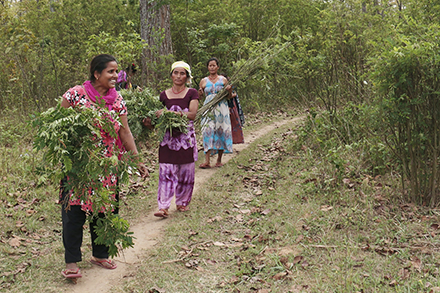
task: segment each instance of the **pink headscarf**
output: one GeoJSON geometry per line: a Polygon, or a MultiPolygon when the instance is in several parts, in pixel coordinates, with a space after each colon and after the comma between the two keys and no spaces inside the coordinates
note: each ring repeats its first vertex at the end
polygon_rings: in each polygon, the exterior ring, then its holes
{"type": "MultiPolygon", "coordinates": [[[[114,103],[118,95],[118,94],[115,88],[110,88],[105,96],[101,97],[101,96],[96,89],[92,85],[90,80],[86,80],[83,84],[85,90],[86,90],[87,94],[92,102],[96,103],[97,98],[102,98],[105,100],[107,108],[111,111],[114,103]]],[[[119,133],[116,140],[116,145],[118,146],[119,150],[118,159],[121,159],[122,155],[125,151],[125,147],[124,147],[120,138],[119,133]]]]}
{"type": "MultiPolygon", "coordinates": [[[[83,84],[84,87],[87,93],[87,94],[92,101],[92,102],[96,103],[97,98],[101,98],[101,95],[98,92],[92,85],[90,80],[86,80],[83,84]]],[[[112,110],[112,107],[118,95],[118,94],[115,88],[110,88],[105,96],[102,97],[104,99],[109,110],[112,110]]]]}

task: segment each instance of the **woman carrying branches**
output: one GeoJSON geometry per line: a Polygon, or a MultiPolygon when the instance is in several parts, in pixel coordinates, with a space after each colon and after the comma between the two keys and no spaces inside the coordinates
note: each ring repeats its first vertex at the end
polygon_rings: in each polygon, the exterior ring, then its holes
{"type": "MultiPolygon", "coordinates": [[[[205,162],[199,165],[199,168],[206,169],[211,168],[210,161],[210,155],[214,153],[218,153],[217,161],[214,167],[219,167],[223,166],[222,157],[224,153],[232,153],[232,143],[231,122],[227,100],[223,99],[216,107],[213,112],[214,117],[212,118],[208,116],[202,120],[202,126],[203,144],[205,156],[205,162]]],[[[228,83],[227,79],[223,76],[218,74],[219,66],[219,62],[217,58],[213,57],[208,60],[207,65],[209,76],[202,79],[200,83],[199,95],[205,94],[205,104],[209,103],[215,96],[218,93],[225,87],[228,92],[228,99],[232,98],[232,87],[228,83]]]]}
{"type": "Polygon", "coordinates": [[[118,75],[117,82],[116,87],[115,85],[116,90],[126,89],[130,90],[134,88],[136,88],[141,91],[141,89],[137,85],[133,85],[132,83],[132,79],[135,74],[136,74],[137,70],[136,65],[132,62],[125,70],[121,70],[118,75]]]}
{"type": "MultiPolygon", "coordinates": [[[[105,145],[103,157],[111,157],[114,151],[120,151],[119,159],[124,151],[130,151],[135,155],[139,155],[127,121],[127,110],[123,98],[115,89],[118,73],[118,64],[112,55],[102,54],[93,58],[90,65],[90,78],[82,84],[69,89],[63,96],[61,106],[65,108],[89,108],[95,110],[104,105],[119,116],[121,124],[108,116],[108,122],[118,135],[116,139],[100,126],[100,134],[95,134],[97,141],[97,145],[105,145]]],[[[82,196],[74,195],[73,190],[67,189],[69,178],[64,178],[61,183],[60,192],[60,200],[62,206],[63,243],[65,250],[66,269],[61,272],[64,277],[74,280],[82,276],[77,265],[82,259],[81,248],[83,237],[83,226],[88,215],[93,214],[92,203],[92,197],[96,195],[93,189],[89,188],[84,191],[87,201],[82,196]]],[[[107,245],[99,245],[94,242],[97,237],[95,228],[98,217],[104,217],[104,213],[99,210],[90,222],[90,229],[92,241],[92,255],[91,262],[106,269],[115,269],[118,265],[113,261],[109,259],[109,253],[107,245]]],[[[117,213],[118,185],[118,178],[117,174],[103,175],[101,181],[104,188],[109,190],[114,203],[112,206],[113,212],[117,213]]],[[[141,162],[138,167],[143,177],[147,174],[146,168],[141,162]]],[[[107,173],[102,169],[103,174],[107,173]]]]}
{"type": "MultiPolygon", "coordinates": [[[[156,112],[156,116],[167,115],[185,115],[189,120],[187,134],[176,130],[167,130],[161,143],[159,149],[159,166],[158,205],[159,211],[153,215],[157,217],[166,218],[169,216],[169,209],[173,196],[176,195],[176,206],[178,211],[184,212],[189,210],[188,206],[191,200],[194,186],[195,168],[195,162],[198,158],[196,140],[193,120],[195,119],[199,103],[199,98],[197,90],[185,86],[191,83],[191,70],[189,65],[182,61],[178,61],[172,64],[170,74],[173,85],[172,87],[160,93],[160,100],[166,108],[156,112]]],[[[144,118],[144,125],[151,128],[151,118],[144,118]]]]}

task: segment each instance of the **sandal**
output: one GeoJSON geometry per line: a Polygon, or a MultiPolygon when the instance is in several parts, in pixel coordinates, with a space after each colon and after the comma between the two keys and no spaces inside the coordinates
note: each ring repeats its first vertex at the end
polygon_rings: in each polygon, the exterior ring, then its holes
{"type": "Polygon", "coordinates": [[[158,212],[154,213],[154,216],[164,218],[168,218],[169,215],[167,210],[163,209],[160,209],[158,212]]]}
{"type": "Polygon", "coordinates": [[[187,206],[177,205],[176,207],[179,212],[184,212],[189,211],[189,207],[187,206]]]}
{"type": "Polygon", "coordinates": [[[199,168],[204,169],[209,169],[212,167],[207,163],[203,163],[199,165],[199,168]]]}
{"type": "Polygon", "coordinates": [[[220,162],[217,162],[215,165],[215,167],[220,167],[224,166],[224,164],[220,162]]]}
{"type": "Polygon", "coordinates": [[[99,260],[95,258],[93,258],[89,261],[93,264],[95,264],[102,267],[106,269],[115,269],[117,268],[117,264],[112,260],[106,259],[99,260]]]}
{"type": "Polygon", "coordinates": [[[75,269],[66,269],[61,272],[62,275],[67,279],[74,279],[81,278],[82,276],[80,272],[79,268],[75,269]]]}

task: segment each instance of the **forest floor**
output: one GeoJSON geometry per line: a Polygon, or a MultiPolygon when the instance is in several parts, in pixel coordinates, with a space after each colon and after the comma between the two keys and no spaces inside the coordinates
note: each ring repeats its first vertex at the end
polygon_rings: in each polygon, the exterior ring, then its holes
{"type": "MultiPolygon", "coordinates": [[[[97,293],[104,292],[108,292],[113,288],[120,287],[126,279],[135,274],[138,266],[141,262],[146,251],[152,248],[160,242],[161,238],[161,234],[170,219],[160,219],[153,216],[154,209],[149,214],[140,216],[131,228],[135,238],[135,243],[134,247],[123,251],[123,254],[115,259],[119,267],[114,270],[107,270],[94,266],[81,271],[83,277],[78,280],[77,284],[61,283],[59,289],[65,292],[79,292],[77,293],[92,292],[97,293]]],[[[245,149],[257,139],[261,137],[284,124],[292,124],[302,118],[294,118],[272,123],[261,128],[256,129],[245,134],[245,144],[234,144],[234,153],[225,155],[222,162],[226,163],[245,149]]],[[[205,183],[217,172],[218,168],[202,169],[197,168],[195,176],[196,178],[194,190],[194,196],[197,196],[205,183]]],[[[175,206],[172,206],[170,210],[175,210],[175,206]]],[[[202,162],[205,158],[199,158],[202,162]]]]}

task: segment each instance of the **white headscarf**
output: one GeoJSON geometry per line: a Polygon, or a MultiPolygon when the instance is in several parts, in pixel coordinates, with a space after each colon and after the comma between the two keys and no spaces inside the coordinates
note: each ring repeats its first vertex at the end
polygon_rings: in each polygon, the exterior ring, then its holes
{"type": "Polygon", "coordinates": [[[192,78],[193,78],[191,74],[191,70],[189,64],[183,61],[176,61],[178,62],[174,62],[171,67],[171,74],[175,68],[184,68],[189,74],[189,78],[187,80],[187,84],[191,84],[192,78]]]}

